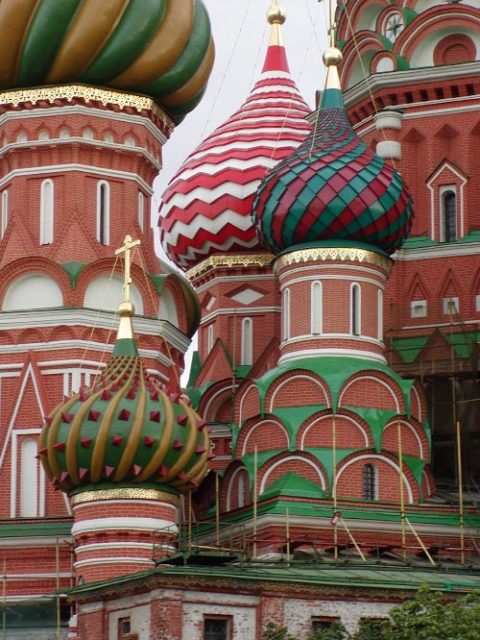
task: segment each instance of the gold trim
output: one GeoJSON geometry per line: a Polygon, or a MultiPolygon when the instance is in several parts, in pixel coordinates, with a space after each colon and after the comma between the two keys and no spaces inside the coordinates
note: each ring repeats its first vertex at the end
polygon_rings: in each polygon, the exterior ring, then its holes
{"type": "Polygon", "coordinates": [[[260,254],[218,255],[211,256],[192,268],[185,272],[185,276],[190,280],[194,280],[198,276],[211,269],[225,267],[230,267],[265,266],[269,264],[273,261],[274,256],[268,252],[260,254]]]}
{"type": "Polygon", "coordinates": [[[71,504],[76,505],[91,502],[95,502],[109,500],[121,500],[136,499],[165,502],[177,507],[179,503],[179,497],[169,493],[155,489],[141,488],[127,488],[108,489],[104,489],[96,491],[87,491],[76,494],[70,497],[71,504]]]}
{"type": "Polygon", "coordinates": [[[274,266],[274,272],[278,273],[283,267],[311,261],[333,261],[366,263],[376,265],[388,271],[390,270],[392,263],[391,259],[380,255],[372,251],[350,247],[317,247],[315,248],[303,249],[291,252],[276,259],[274,266]]]}
{"type": "Polygon", "coordinates": [[[104,89],[93,85],[65,84],[65,85],[4,91],[0,92],[0,104],[11,104],[16,107],[23,103],[28,102],[36,103],[40,101],[46,101],[52,103],[57,100],[65,100],[70,101],[76,98],[82,98],[88,101],[98,101],[105,105],[113,104],[123,109],[128,108],[133,108],[140,112],[144,110],[152,111],[167,123],[173,125],[168,117],[152,99],[146,96],[109,89],[104,89]]]}

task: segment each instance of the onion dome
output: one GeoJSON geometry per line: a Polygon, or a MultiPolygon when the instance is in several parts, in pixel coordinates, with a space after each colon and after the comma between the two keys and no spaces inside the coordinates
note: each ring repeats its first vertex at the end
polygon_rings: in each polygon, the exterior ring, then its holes
{"type": "Polygon", "coordinates": [[[111,87],[146,94],[154,99],[175,119],[179,119],[196,106],[202,95],[213,65],[214,51],[209,19],[202,0],[87,0],[3,0],[0,4],[0,39],[2,50],[0,65],[0,87],[4,89],[78,82],[111,87]]]}
{"type": "Polygon", "coordinates": [[[299,245],[326,241],[367,243],[390,254],[401,246],[411,228],[413,204],[411,197],[399,173],[373,152],[356,135],[346,114],[337,70],[342,58],[340,50],[332,47],[325,53],[324,60],[328,68],[327,81],[317,121],[313,131],[303,144],[268,173],[259,187],[253,209],[253,216],[260,236],[273,253],[278,253],[299,245]]]}
{"type": "Polygon", "coordinates": [[[309,111],[291,76],[284,47],[281,40],[280,27],[285,20],[285,14],[275,1],[268,13],[268,19],[272,27],[272,35],[261,75],[244,104],[191,154],[172,180],[164,193],[160,211],[161,240],[164,250],[177,266],[187,269],[214,254],[259,252],[260,246],[251,218],[251,210],[256,189],[267,171],[299,145],[311,129],[311,125],[305,119],[309,111]]]}
{"type": "Polygon", "coordinates": [[[112,359],[92,387],[85,388],[55,408],[46,419],[42,429],[40,456],[46,473],[57,487],[68,493],[106,486],[151,486],[172,492],[185,492],[199,484],[206,473],[210,454],[209,437],[204,423],[187,403],[180,398],[180,393],[172,393],[147,374],[139,355],[132,331],[133,306],[127,301],[119,306],[120,324],[112,359]]]}

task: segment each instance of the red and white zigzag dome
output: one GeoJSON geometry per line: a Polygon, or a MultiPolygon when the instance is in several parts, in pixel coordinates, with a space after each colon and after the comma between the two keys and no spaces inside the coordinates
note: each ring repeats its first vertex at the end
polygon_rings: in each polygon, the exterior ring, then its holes
{"type": "Polygon", "coordinates": [[[161,241],[166,254],[182,269],[188,269],[214,254],[258,252],[262,250],[251,217],[251,211],[256,190],[267,171],[298,147],[312,129],[306,118],[310,111],[291,76],[284,47],[281,39],[280,26],[285,20],[285,14],[275,1],[268,13],[268,20],[272,26],[272,34],[261,76],[243,105],[222,125],[215,130],[189,157],[173,178],[163,195],[160,210],[161,241]]]}

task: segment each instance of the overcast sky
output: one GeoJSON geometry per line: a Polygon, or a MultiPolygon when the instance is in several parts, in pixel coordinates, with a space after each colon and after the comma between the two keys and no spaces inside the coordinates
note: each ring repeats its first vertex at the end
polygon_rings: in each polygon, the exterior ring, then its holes
{"type": "MultiPolygon", "coordinates": [[[[157,211],[161,195],[172,176],[188,155],[203,139],[230,116],[244,101],[261,71],[270,34],[270,26],[265,19],[272,0],[204,0],[211,18],[213,34],[216,46],[216,60],[207,91],[200,105],[179,126],[163,149],[164,168],[155,182],[153,213],[157,211]]],[[[282,29],[292,74],[305,100],[313,109],[316,89],[322,88],[324,76],[322,54],[327,42],[327,0],[280,0],[280,4],[287,11],[287,20],[282,29]]]]}

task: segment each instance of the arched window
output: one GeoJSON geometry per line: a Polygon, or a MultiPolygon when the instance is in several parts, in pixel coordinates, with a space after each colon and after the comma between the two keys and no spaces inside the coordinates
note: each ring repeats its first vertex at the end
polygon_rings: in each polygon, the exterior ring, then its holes
{"type": "Polygon", "coordinates": [[[48,131],[44,129],[40,131],[38,137],[39,140],[48,140],[50,137],[50,135],[48,131]]]}
{"type": "Polygon", "coordinates": [[[138,194],[138,223],[141,230],[144,231],[144,195],[141,191],[138,194]]]}
{"type": "Polygon", "coordinates": [[[360,335],[361,331],[361,290],[359,284],[353,284],[351,288],[351,333],[356,336],[360,335]]]}
{"type": "Polygon", "coordinates": [[[457,238],[457,215],[456,192],[449,190],[442,193],[443,227],[443,240],[446,242],[454,242],[457,238]]]}
{"type": "Polygon", "coordinates": [[[134,138],[132,136],[128,135],[127,135],[124,140],[125,147],[126,146],[130,147],[134,147],[136,146],[136,142],[134,138]]]}
{"type": "Polygon", "coordinates": [[[28,137],[26,132],[22,131],[20,132],[19,132],[17,136],[16,141],[20,143],[29,141],[28,140],[28,137]]]}
{"type": "Polygon", "coordinates": [[[104,141],[108,143],[113,143],[114,141],[114,139],[112,134],[108,132],[106,132],[103,137],[104,141]]]}
{"type": "Polygon", "coordinates": [[[376,500],[378,494],[377,471],[377,467],[370,463],[364,465],[363,470],[363,498],[366,500],[376,500]]]}
{"type": "Polygon", "coordinates": [[[314,335],[318,335],[322,333],[322,284],[318,281],[314,281],[311,286],[311,333],[314,335]]]}
{"type": "Polygon", "coordinates": [[[213,324],[210,324],[207,329],[207,352],[211,351],[213,347],[214,335],[214,329],[213,324]]]}
{"type": "Polygon", "coordinates": [[[377,336],[379,340],[383,340],[383,291],[379,288],[377,296],[377,336]]]}
{"type": "Polygon", "coordinates": [[[9,209],[9,199],[8,190],[5,189],[2,193],[1,208],[1,238],[3,239],[8,225],[9,209]]]}
{"type": "Polygon", "coordinates": [[[62,139],[66,139],[70,138],[70,132],[68,128],[65,127],[61,129],[59,133],[59,138],[62,139]]]}
{"type": "Polygon", "coordinates": [[[54,218],[54,187],[53,182],[50,178],[41,182],[40,193],[40,245],[50,244],[53,242],[54,218]]]}
{"type": "Polygon", "coordinates": [[[36,440],[29,439],[22,441],[21,450],[21,458],[20,462],[21,466],[20,475],[20,517],[37,517],[39,512],[38,506],[39,470],[38,462],[36,458],[38,451],[38,446],[36,440]]]}
{"type": "Polygon", "coordinates": [[[251,318],[244,318],[242,321],[241,364],[244,365],[251,365],[253,362],[253,322],[251,318]]]}
{"type": "Polygon", "coordinates": [[[109,245],[110,240],[109,236],[110,224],[110,187],[108,182],[104,181],[99,181],[97,185],[97,241],[104,245],[109,245]]]}
{"type": "Polygon", "coordinates": [[[283,297],[283,340],[285,341],[290,338],[290,291],[287,287],[284,292],[283,297]]]}
{"type": "Polygon", "coordinates": [[[88,128],[87,128],[83,130],[82,134],[82,138],[86,140],[93,140],[94,138],[94,133],[92,129],[88,128]]]}

